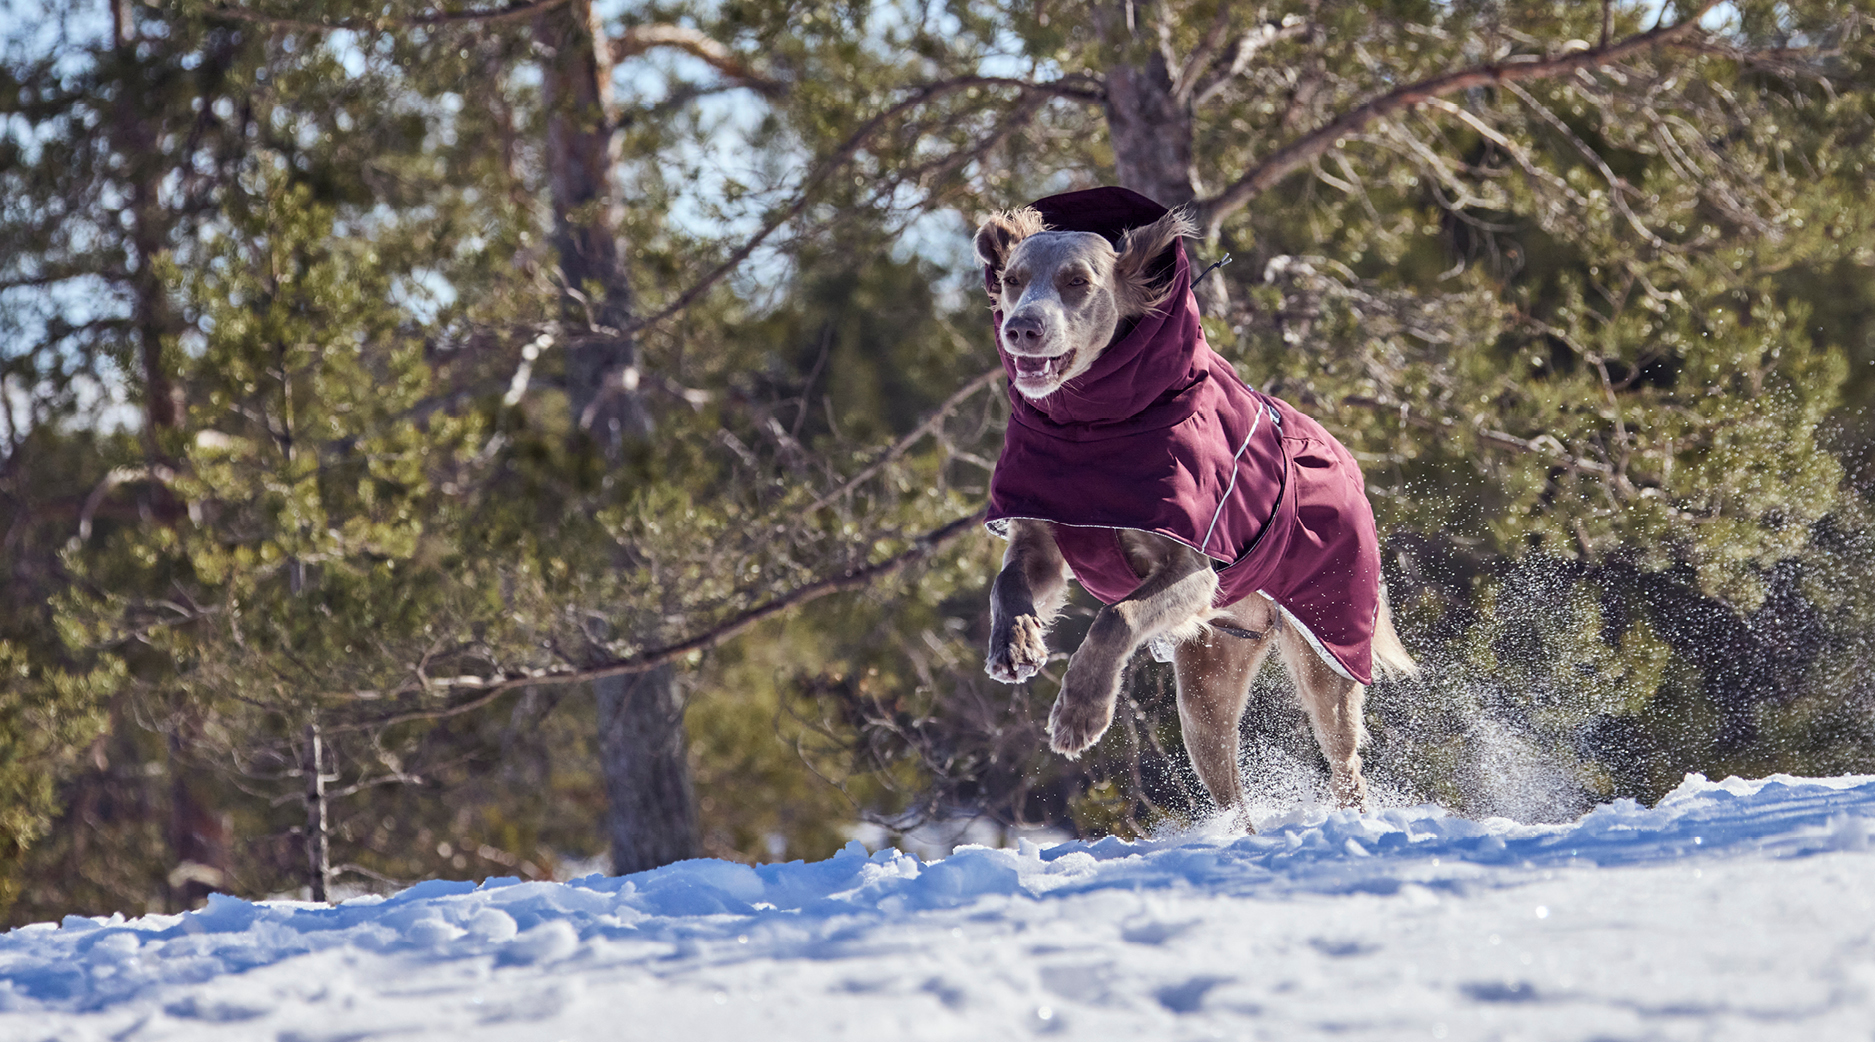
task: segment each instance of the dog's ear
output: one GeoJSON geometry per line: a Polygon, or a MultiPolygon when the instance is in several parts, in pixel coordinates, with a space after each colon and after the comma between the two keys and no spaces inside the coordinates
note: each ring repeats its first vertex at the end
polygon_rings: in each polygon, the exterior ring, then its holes
{"type": "Polygon", "coordinates": [[[1031,207],[994,214],[984,220],[975,234],[974,247],[977,259],[988,268],[991,274],[1000,272],[1014,246],[1027,237],[1047,230],[1041,212],[1031,207]]]}
{"type": "Polygon", "coordinates": [[[1131,229],[1123,235],[1115,263],[1114,274],[1117,300],[1123,317],[1131,317],[1156,311],[1170,294],[1170,279],[1155,278],[1154,262],[1180,238],[1196,235],[1197,229],[1188,209],[1182,207],[1170,211],[1152,224],[1131,229]]]}

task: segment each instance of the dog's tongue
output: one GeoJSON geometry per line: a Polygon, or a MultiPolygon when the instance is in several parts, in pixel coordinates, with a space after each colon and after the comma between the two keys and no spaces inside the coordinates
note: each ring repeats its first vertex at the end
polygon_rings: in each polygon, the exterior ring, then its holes
{"type": "Polygon", "coordinates": [[[1010,355],[1018,373],[1037,375],[1044,374],[1053,358],[1016,355],[1010,355]]]}

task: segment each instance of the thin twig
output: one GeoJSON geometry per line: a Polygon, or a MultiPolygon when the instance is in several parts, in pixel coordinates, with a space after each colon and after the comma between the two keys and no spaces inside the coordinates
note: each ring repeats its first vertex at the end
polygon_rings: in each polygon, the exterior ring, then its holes
{"type": "Polygon", "coordinates": [[[356,874],[386,884],[399,887],[411,886],[414,880],[399,879],[387,876],[354,863],[347,863],[331,867],[332,876],[343,874],[356,874]]]}
{"type": "Polygon", "coordinates": [[[938,406],[926,420],[883,452],[870,464],[839,487],[819,498],[806,509],[805,513],[811,514],[849,493],[860,484],[873,476],[939,425],[962,402],[1004,373],[1000,363],[966,384],[938,406]]]}
{"type": "Polygon", "coordinates": [[[178,474],[171,468],[160,463],[148,466],[114,467],[86,498],[79,514],[77,535],[81,542],[89,539],[95,516],[104,499],[112,490],[126,483],[151,480],[164,484],[174,482],[178,474]]]}
{"type": "Polygon", "coordinates": [[[1541,167],[1516,143],[1469,111],[1445,99],[1429,99],[1426,104],[1456,117],[1481,135],[1499,146],[1532,178],[1542,181],[1566,195],[1574,203],[1585,207],[1588,201],[1572,188],[1563,178],[1541,167]]]}

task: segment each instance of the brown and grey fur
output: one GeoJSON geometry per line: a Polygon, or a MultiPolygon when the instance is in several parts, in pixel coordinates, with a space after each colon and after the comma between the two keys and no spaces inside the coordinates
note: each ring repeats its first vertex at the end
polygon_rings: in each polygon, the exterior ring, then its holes
{"type": "MultiPolygon", "coordinates": [[[[1219,808],[1234,813],[1237,824],[1250,829],[1238,766],[1239,730],[1251,682],[1273,648],[1291,676],[1331,772],[1331,792],[1339,806],[1363,808],[1367,794],[1359,748],[1365,737],[1362,711],[1365,688],[1330,668],[1271,600],[1257,593],[1221,610],[1211,607],[1218,582],[1206,556],[1167,537],[1121,529],[1121,543],[1141,583],[1131,594],[1099,611],[1082,645],[1071,657],[1047,727],[1054,750],[1073,758],[1095,744],[1111,724],[1125,665],[1137,648],[1160,636],[1174,642],[1177,703],[1187,752],[1203,784],[1219,808]]],[[[1042,399],[1091,367],[1125,320],[1162,306],[1168,288],[1151,281],[1150,263],[1193,226],[1179,211],[1126,235],[1117,251],[1097,234],[1047,230],[1038,211],[1029,208],[990,217],[978,230],[974,245],[979,259],[996,273],[994,299],[1003,312],[1003,349],[1019,361],[1016,389],[1029,398],[1042,399]]],[[[1036,674],[1049,658],[1044,635],[1065,601],[1070,571],[1045,522],[1010,520],[1005,556],[991,592],[992,631],[985,670],[996,680],[1017,684],[1036,674]]],[[[1385,674],[1411,674],[1416,668],[1394,632],[1383,590],[1373,647],[1376,667],[1385,674]]]]}

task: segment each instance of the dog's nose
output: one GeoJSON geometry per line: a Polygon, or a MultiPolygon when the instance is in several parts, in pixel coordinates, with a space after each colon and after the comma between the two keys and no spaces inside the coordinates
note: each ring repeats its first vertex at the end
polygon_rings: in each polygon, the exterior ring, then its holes
{"type": "Polygon", "coordinates": [[[1046,331],[1045,325],[1041,318],[1032,314],[1013,316],[1004,320],[1002,331],[1005,341],[1012,348],[1023,346],[1035,346],[1040,344],[1046,331]]]}

